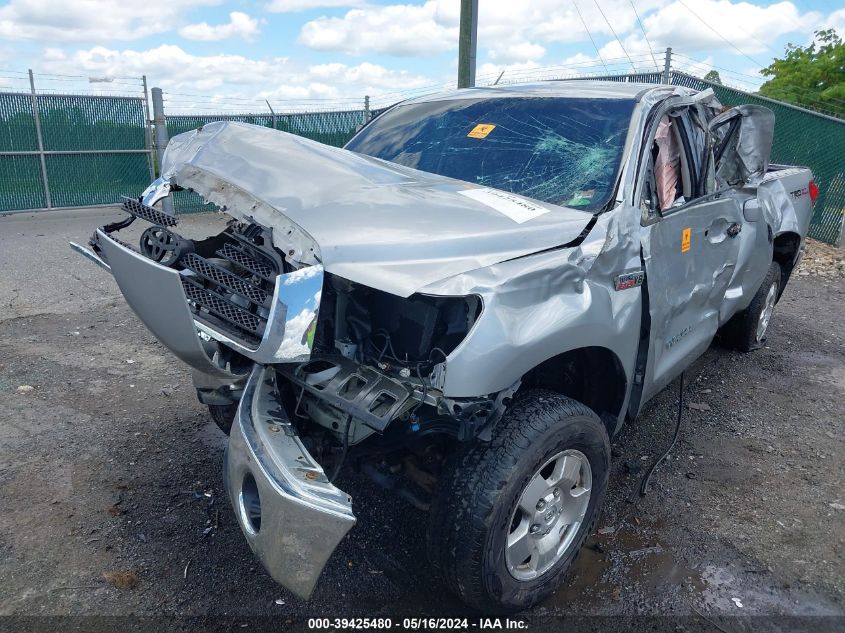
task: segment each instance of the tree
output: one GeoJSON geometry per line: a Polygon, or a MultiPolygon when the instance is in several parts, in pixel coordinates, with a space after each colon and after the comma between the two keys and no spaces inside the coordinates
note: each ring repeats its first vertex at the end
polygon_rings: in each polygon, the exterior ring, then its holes
{"type": "Polygon", "coordinates": [[[776,58],[770,66],[761,70],[761,74],[771,78],[761,86],[760,93],[771,98],[792,103],[813,109],[823,110],[845,119],[845,41],[832,29],[815,31],[814,41],[807,46],[787,45],[784,58],[776,58]]]}
{"type": "Polygon", "coordinates": [[[719,72],[714,69],[705,74],[704,80],[715,84],[722,85],[722,83],[719,72]]]}

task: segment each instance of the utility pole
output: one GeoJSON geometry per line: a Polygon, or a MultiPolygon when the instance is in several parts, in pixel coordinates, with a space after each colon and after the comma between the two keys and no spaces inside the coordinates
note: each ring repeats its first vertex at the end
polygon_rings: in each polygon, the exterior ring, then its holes
{"type": "Polygon", "coordinates": [[[458,75],[458,89],[475,86],[478,9],[478,0],[461,0],[461,10],[460,17],[458,75]]]}
{"type": "Polygon", "coordinates": [[[671,47],[667,47],[665,54],[664,70],[663,71],[662,83],[667,85],[671,83],[671,63],[672,49],[671,47]]]}
{"type": "MultiPolygon", "coordinates": [[[[158,160],[159,174],[161,177],[163,169],[163,160],[165,149],[168,143],[168,134],[166,124],[166,118],[164,113],[163,96],[161,88],[153,87],[151,90],[155,136],[156,151],[158,160]]],[[[167,196],[162,201],[162,210],[169,214],[173,215],[173,205],[171,196],[167,196]]]]}

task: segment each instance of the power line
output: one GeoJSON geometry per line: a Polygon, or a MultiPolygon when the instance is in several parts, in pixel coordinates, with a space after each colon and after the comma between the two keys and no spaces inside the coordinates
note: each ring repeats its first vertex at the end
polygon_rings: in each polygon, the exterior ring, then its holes
{"type": "Polygon", "coordinates": [[[614,37],[619,44],[621,49],[624,54],[628,59],[631,64],[632,70],[637,70],[630,58],[622,43],[605,14],[599,5],[598,0],[594,0],[594,3],[605,21],[614,37]]]}
{"type": "Polygon", "coordinates": [[[657,71],[660,71],[660,68],[658,64],[651,45],[639,15],[634,5],[632,0],[628,0],[631,6],[644,37],[646,43],[657,71]]]}
{"type": "Polygon", "coordinates": [[[577,4],[576,0],[572,0],[575,9],[584,28],[587,33],[592,45],[596,52],[599,59],[607,72],[609,72],[593,37],[589,29],[577,4]]]}
{"type": "Polygon", "coordinates": [[[765,66],[751,57],[726,38],[716,29],[708,23],[695,12],[682,0],[677,1],[705,26],[739,53],[758,66],[765,66]]]}

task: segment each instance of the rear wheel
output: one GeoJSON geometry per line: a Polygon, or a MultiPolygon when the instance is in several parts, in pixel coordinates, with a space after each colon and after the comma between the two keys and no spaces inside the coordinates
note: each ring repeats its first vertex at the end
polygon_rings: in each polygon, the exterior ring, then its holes
{"type": "Polygon", "coordinates": [[[554,591],[596,523],[607,485],[610,451],[606,429],[596,414],[579,402],[552,392],[536,390],[514,404],[497,425],[491,443],[478,442],[455,458],[451,468],[442,476],[432,507],[427,545],[432,563],[446,585],[466,603],[482,611],[511,612],[529,607],[554,591]]]}
{"type": "Polygon", "coordinates": [[[779,294],[781,281],[781,268],[777,262],[772,262],[766,276],[752,301],[746,309],[733,316],[723,328],[722,339],[725,343],[743,352],[748,352],[762,347],[765,342],[768,330],[779,294]]]}

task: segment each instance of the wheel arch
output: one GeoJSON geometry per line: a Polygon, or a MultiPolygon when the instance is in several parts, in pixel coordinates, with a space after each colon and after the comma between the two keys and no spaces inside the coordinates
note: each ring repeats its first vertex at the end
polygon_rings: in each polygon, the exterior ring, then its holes
{"type": "Polygon", "coordinates": [[[777,262],[781,268],[781,280],[778,297],[780,297],[790,277],[797,262],[797,258],[801,247],[801,239],[800,235],[794,232],[788,231],[776,235],[773,241],[773,261],[777,262]]]}
{"type": "Polygon", "coordinates": [[[617,430],[619,417],[625,405],[628,386],[628,379],[621,361],[613,351],[605,347],[597,346],[585,346],[563,352],[547,359],[526,373],[522,380],[522,389],[543,388],[562,394],[586,405],[601,418],[607,429],[608,435],[612,437],[617,430]]]}

